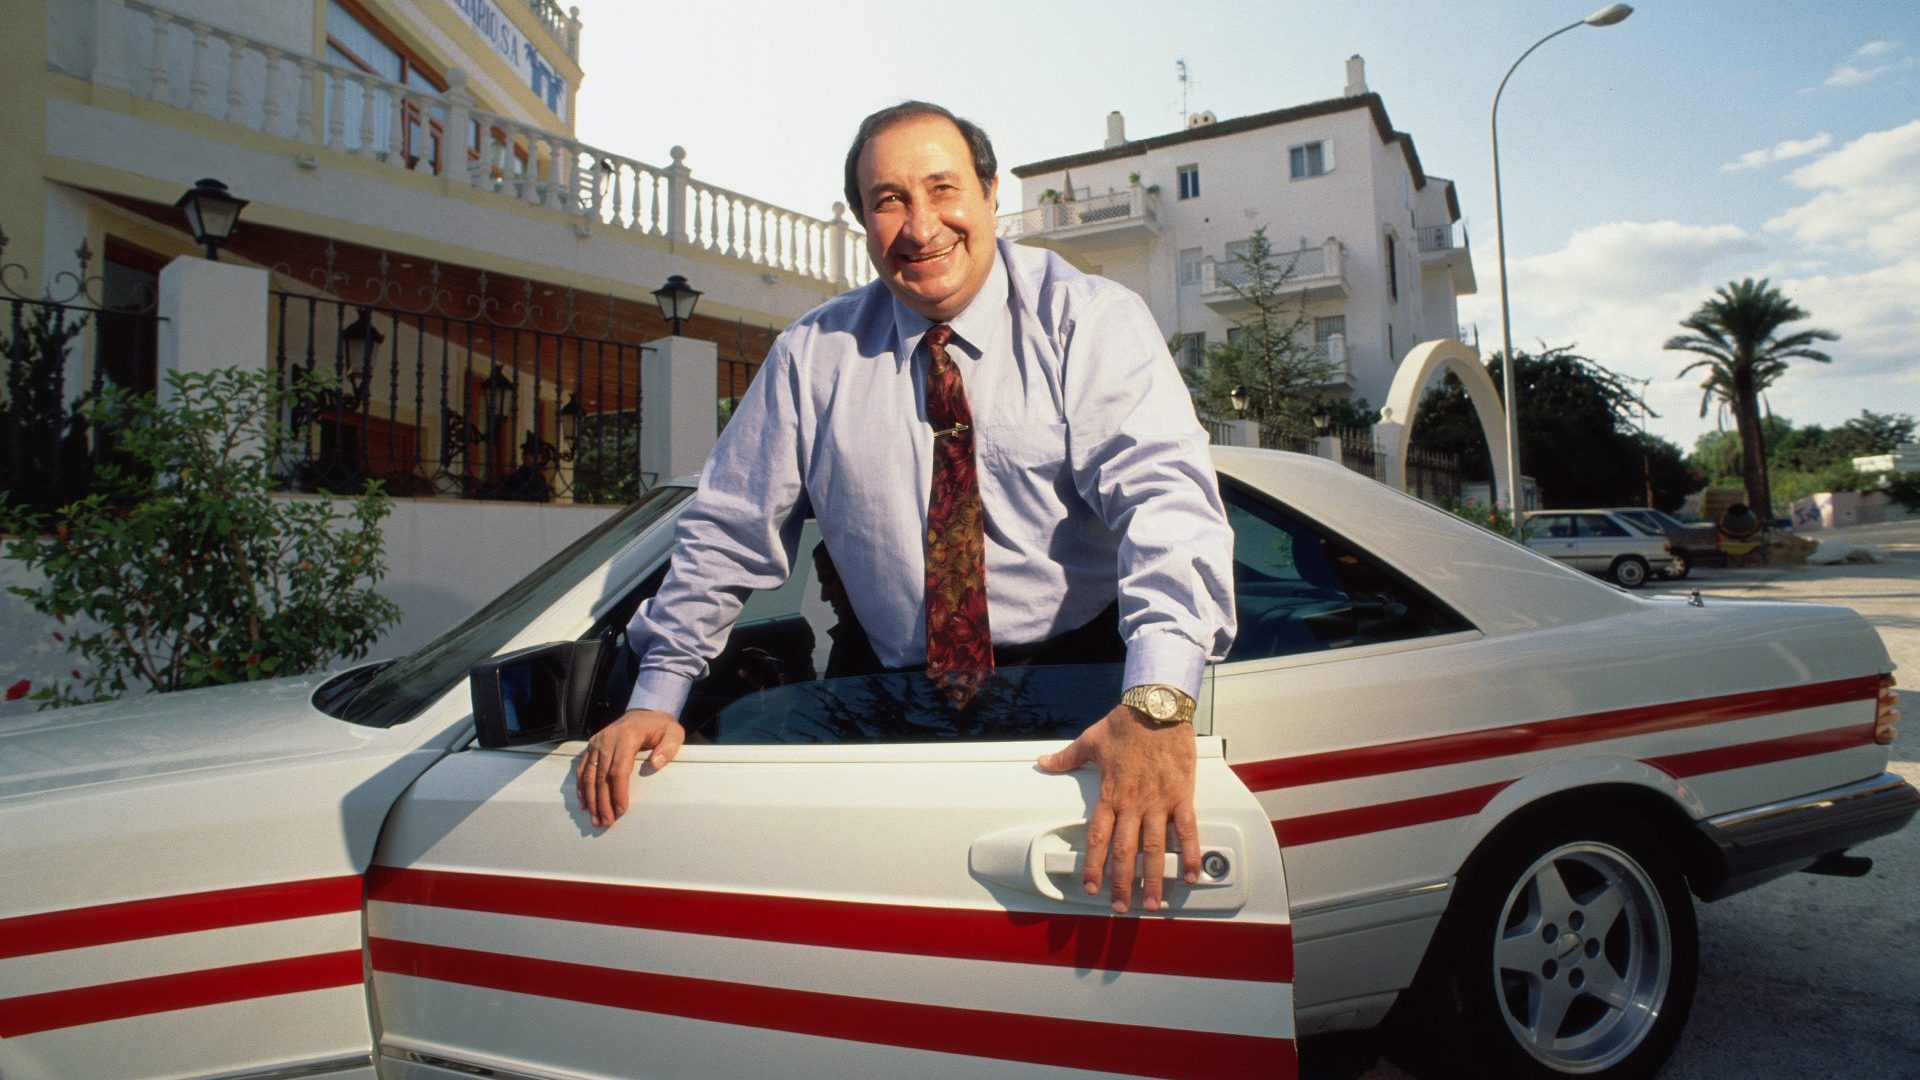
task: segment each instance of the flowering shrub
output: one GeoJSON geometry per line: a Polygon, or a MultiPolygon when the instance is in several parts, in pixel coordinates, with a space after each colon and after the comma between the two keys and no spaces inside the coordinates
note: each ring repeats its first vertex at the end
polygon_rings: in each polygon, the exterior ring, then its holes
{"type": "MultiPolygon", "coordinates": [[[[275,389],[269,372],[167,373],[173,400],[162,407],[150,396],[115,392],[88,407],[90,422],[112,427],[116,449],[128,464],[103,467],[93,493],[47,514],[0,502],[0,529],[13,535],[4,553],[45,576],[44,586],[10,590],[66,628],[53,636],[85,664],[73,671],[73,682],[30,689],[43,707],[115,698],[137,684],[160,692],[312,671],[338,658],[359,659],[398,617],[398,607],[373,589],[384,574],[381,523],[391,504],[373,483],[338,516],[333,500],[273,498],[293,393],[275,389]]],[[[9,701],[28,694],[30,688],[18,682],[6,691],[9,701]]]]}
{"type": "Polygon", "coordinates": [[[1512,538],[1516,535],[1512,516],[1500,505],[1469,497],[1464,499],[1457,498],[1449,502],[1445,508],[1452,513],[1474,524],[1504,537],[1512,538]]]}

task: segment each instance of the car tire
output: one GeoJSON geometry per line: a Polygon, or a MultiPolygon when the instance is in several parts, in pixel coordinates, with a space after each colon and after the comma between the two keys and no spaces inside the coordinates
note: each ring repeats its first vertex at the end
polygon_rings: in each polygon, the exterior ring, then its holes
{"type": "Polygon", "coordinates": [[[1672,568],[1667,575],[1671,579],[1678,580],[1684,579],[1689,576],[1691,568],[1691,559],[1686,553],[1677,550],[1673,553],[1674,559],[1672,568]]]}
{"type": "Polygon", "coordinates": [[[1495,835],[1468,864],[1412,987],[1403,993],[1388,1020],[1389,1056],[1422,1077],[1589,1078],[1628,1080],[1652,1076],[1669,1056],[1685,1025],[1697,979],[1697,926],[1683,874],[1664,846],[1640,822],[1589,806],[1582,812],[1547,815],[1495,835]]]}
{"type": "Polygon", "coordinates": [[[1608,575],[1611,580],[1628,589],[1639,589],[1650,577],[1650,567],[1646,560],[1638,556],[1627,555],[1617,558],[1609,568],[1608,575]]]}

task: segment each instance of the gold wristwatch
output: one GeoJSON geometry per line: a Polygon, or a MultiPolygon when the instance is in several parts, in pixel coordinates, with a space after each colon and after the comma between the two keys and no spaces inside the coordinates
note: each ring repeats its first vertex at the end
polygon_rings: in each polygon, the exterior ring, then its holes
{"type": "Polygon", "coordinates": [[[1156,725],[1165,726],[1192,722],[1195,706],[1194,699],[1179,689],[1163,684],[1143,684],[1126,689],[1120,703],[1138,710],[1156,725]]]}

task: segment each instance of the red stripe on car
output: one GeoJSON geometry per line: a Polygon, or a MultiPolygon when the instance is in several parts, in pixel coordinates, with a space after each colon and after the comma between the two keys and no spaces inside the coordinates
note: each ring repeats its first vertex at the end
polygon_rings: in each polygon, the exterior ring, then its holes
{"type": "Polygon", "coordinates": [[[1478,813],[1500,791],[1509,785],[1511,780],[1473,788],[1372,805],[1275,820],[1272,827],[1283,848],[1327,841],[1468,816],[1478,813]]]}
{"type": "Polygon", "coordinates": [[[1854,725],[1778,738],[1646,759],[1646,763],[1677,778],[1683,778],[1839,751],[1874,744],[1872,725],[1854,725]]]}
{"type": "Polygon", "coordinates": [[[229,889],[122,902],[0,919],[0,959],[155,937],[359,910],[362,899],[362,879],[357,874],[335,877],[229,889]]]}
{"type": "Polygon", "coordinates": [[[1287,1077],[1296,1069],[1295,1047],[1289,1039],[1068,1019],[885,1000],[643,972],[374,937],[368,942],[375,971],[509,992],[748,1027],[960,1055],[1180,1080],[1287,1077]]]}
{"type": "Polygon", "coordinates": [[[1233,765],[1232,769],[1253,792],[1472,762],[1588,743],[1752,718],[1780,712],[1876,699],[1881,677],[1874,675],[1799,686],[1601,712],[1474,731],[1233,765]]]}
{"type": "Polygon", "coordinates": [[[1165,918],[927,907],[375,866],[368,873],[368,900],[687,933],[869,951],[1251,981],[1290,982],[1293,976],[1291,929],[1287,924],[1224,922],[1195,917],[1165,918]]]}
{"type": "Polygon", "coordinates": [[[362,984],[364,970],[361,952],[356,949],[116,982],[80,988],[0,999],[0,1038],[13,1038],[56,1029],[245,1000],[362,984]]]}

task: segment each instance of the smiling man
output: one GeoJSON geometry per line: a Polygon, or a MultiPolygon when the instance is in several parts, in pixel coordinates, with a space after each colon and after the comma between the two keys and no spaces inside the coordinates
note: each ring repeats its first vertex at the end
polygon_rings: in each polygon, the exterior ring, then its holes
{"type": "MultiPolygon", "coordinates": [[[[878,662],[892,669],[922,668],[960,709],[996,666],[1125,662],[1122,700],[1066,748],[1039,761],[1048,772],[1097,766],[1102,790],[1089,822],[1085,890],[1108,888],[1116,912],[1132,904],[1134,855],[1159,868],[1170,829],[1180,843],[1182,876],[1196,882],[1200,867],[1193,799],[1195,750],[1190,719],[1206,662],[1224,656],[1233,636],[1232,541],[1192,402],[1144,302],[1114,282],[1081,273],[1054,254],[996,240],[996,162],[985,132],[934,104],[910,102],[868,116],[846,156],[847,198],[862,226],[878,279],[811,312],[781,334],[708,461],[696,496],[681,517],[670,574],[628,627],[641,667],[627,713],[592,738],[578,768],[578,797],[596,824],[611,825],[628,807],[630,779],[642,754],[656,770],[672,761],[685,736],[676,716],[751,592],[784,583],[794,564],[800,526],[811,509],[878,662]]],[[[1158,911],[1164,883],[1155,873],[1141,881],[1142,907],[1158,911]]]]}

